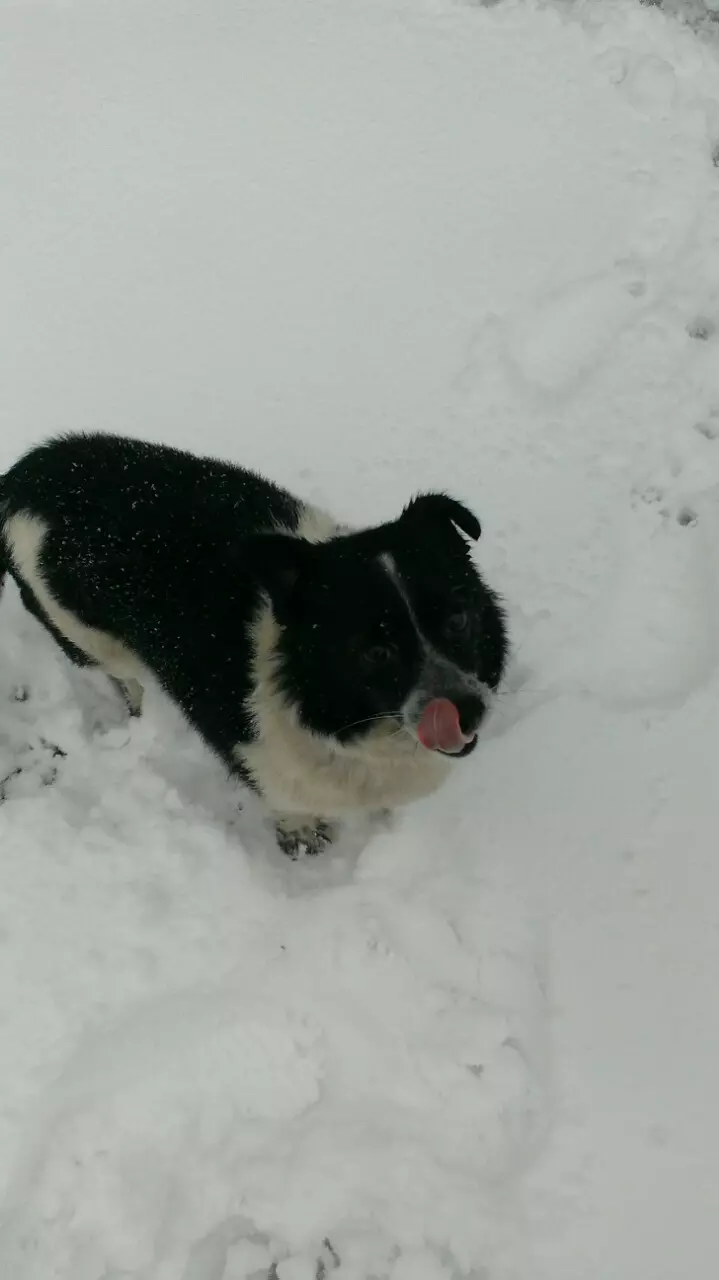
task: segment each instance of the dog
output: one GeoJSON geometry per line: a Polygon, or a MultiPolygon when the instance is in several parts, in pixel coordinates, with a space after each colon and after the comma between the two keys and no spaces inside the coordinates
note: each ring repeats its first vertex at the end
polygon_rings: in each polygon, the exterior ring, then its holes
{"type": "Polygon", "coordinates": [[[350,529],[251,470],[166,446],[98,433],[57,437],[28,451],[0,480],[0,581],[10,573],[25,604],[76,666],[100,668],[117,687],[133,716],[141,713],[143,688],[153,677],[230,772],[267,801],[279,845],[289,856],[318,852],[334,838],[337,822],[354,811],[386,812],[436,790],[455,761],[471,755],[509,656],[503,605],[473,564],[469,543],[480,538],[480,522],[466,506],[441,492],[415,495],[397,519],[370,528],[350,529]]]}

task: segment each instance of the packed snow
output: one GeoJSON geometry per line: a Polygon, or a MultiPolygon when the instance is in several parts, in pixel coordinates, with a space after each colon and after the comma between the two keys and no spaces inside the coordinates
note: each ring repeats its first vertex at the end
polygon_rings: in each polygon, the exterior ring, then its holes
{"type": "Polygon", "coordinates": [[[479,5],[452,0],[207,0],[2,4],[2,419],[0,468],[37,439],[66,428],[102,428],[232,456],[358,523],[392,516],[417,488],[446,488],[475,507],[484,525],[477,558],[509,607],[515,657],[480,750],[456,767],[445,790],[379,829],[358,823],[324,856],[291,865],[278,853],[261,806],[236,789],[158,693],[139,723],[112,723],[112,703],[86,691],[8,586],[0,611],[0,1275],[13,1280],[482,1280],[667,1280],[716,1274],[719,1189],[719,874],[716,857],[719,792],[719,38],[633,0],[479,5]]]}

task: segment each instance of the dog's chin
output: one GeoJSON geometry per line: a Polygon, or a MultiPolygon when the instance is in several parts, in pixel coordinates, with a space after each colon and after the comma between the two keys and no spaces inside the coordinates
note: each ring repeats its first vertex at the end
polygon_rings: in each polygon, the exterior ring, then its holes
{"type": "Polygon", "coordinates": [[[476,735],[459,750],[454,752],[444,751],[438,748],[437,753],[449,759],[460,759],[465,758],[471,754],[476,748],[478,740],[478,736],[476,735]]]}

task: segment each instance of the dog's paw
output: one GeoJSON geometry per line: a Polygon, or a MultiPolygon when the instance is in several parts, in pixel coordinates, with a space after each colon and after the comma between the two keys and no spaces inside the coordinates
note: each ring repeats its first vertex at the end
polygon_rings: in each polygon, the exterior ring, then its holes
{"type": "Polygon", "coordinates": [[[287,856],[295,860],[303,856],[315,856],[322,852],[334,840],[336,833],[333,825],[322,819],[312,820],[305,816],[285,815],[275,820],[275,830],[278,846],[287,856]]]}

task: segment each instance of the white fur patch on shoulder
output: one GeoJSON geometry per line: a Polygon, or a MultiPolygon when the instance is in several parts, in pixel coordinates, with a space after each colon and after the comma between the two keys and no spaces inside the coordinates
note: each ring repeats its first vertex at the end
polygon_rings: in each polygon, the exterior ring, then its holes
{"type": "Polygon", "coordinates": [[[147,672],[138,658],[121,640],[101,630],[89,627],[57,601],[48,588],[40,569],[40,555],[49,527],[41,517],[25,512],[19,512],[5,520],[4,535],[16,571],[30,590],[49,619],[67,640],[95,661],[109,674],[120,680],[141,685],[146,682],[147,672]]]}
{"type": "Polygon", "coordinates": [[[332,739],[313,734],[300,724],[297,713],[275,686],[276,648],[280,630],[268,603],[262,606],[252,630],[254,690],[247,705],[259,735],[255,743],[235,747],[236,759],[250,770],[272,810],[330,817],[360,810],[392,809],[437,790],[452,766],[444,757],[424,749],[412,736],[391,722],[381,721],[358,742],[345,746],[332,739]]]}

